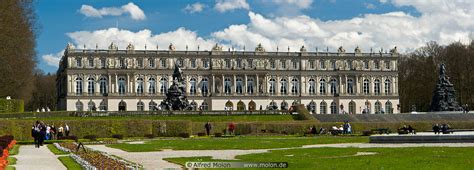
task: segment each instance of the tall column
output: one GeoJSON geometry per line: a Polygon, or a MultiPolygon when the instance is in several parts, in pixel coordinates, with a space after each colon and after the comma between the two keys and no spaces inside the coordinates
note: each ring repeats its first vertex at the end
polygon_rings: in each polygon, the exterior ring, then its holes
{"type": "Polygon", "coordinates": [[[72,86],[71,78],[72,80],[71,75],[66,75],[67,83],[66,82],[67,86],[66,89],[67,87],[67,94],[72,93],[72,91],[71,84],[72,86]]]}
{"type": "Polygon", "coordinates": [[[215,76],[216,75],[212,74],[212,87],[211,91],[212,89],[212,94],[215,94],[216,90],[215,92],[215,76]]]}
{"type": "Polygon", "coordinates": [[[118,76],[119,75],[115,74],[115,84],[114,82],[115,86],[115,93],[118,93],[118,76]]]}
{"type": "Polygon", "coordinates": [[[236,80],[236,76],[237,75],[233,74],[233,84],[234,88],[233,89],[232,94],[236,94],[237,90],[236,80]]]}
{"type": "Polygon", "coordinates": [[[281,87],[280,82],[280,76],[276,76],[275,86],[276,86],[275,90],[277,95],[278,95],[282,94],[280,92],[280,85],[281,87]]]}
{"type": "Polygon", "coordinates": [[[97,96],[100,92],[100,78],[101,76],[100,75],[96,75],[94,86],[95,85],[94,91],[95,89],[95,93],[97,96]]]}
{"type": "Polygon", "coordinates": [[[127,78],[126,82],[127,82],[126,94],[129,94],[131,92],[130,87],[130,76],[127,72],[127,78]]]}
{"type": "Polygon", "coordinates": [[[108,85],[106,91],[107,93],[111,93],[114,92],[110,90],[114,90],[112,88],[111,75],[112,74],[108,74],[108,85]]]}
{"type": "Polygon", "coordinates": [[[380,89],[381,95],[385,95],[385,80],[384,82],[385,78],[383,75],[380,79],[380,89]]]}
{"type": "Polygon", "coordinates": [[[321,77],[317,76],[315,78],[315,94],[320,95],[320,90],[319,92],[320,84],[320,78],[321,77]]]}
{"type": "Polygon", "coordinates": [[[247,75],[248,74],[245,74],[244,81],[243,93],[247,95],[247,79],[248,81],[247,77],[248,78],[247,75]]]}
{"type": "Polygon", "coordinates": [[[260,89],[260,85],[259,78],[258,74],[254,75],[256,76],[256,87],[254,88],[254,92],[255,94],[255,91],[258,96],[261,92],[260,89]]]}
{"type": "Polygon", "coordinates": [[[370,80],[369,85],[370,89],[369,87],[369,94],[372,95],[374,94],[374,77],[372,76],[370,76],[370,80]]]}
{"type": "MultiPolygon", "coordinates": [[[[345,75],[345,88],[343,88],[344,94],[347,94],[348,93],[347,88],[348,88],[348,82],[347,82],[348,81],[347,75],[345,75]]],[[[353,86],[352,88],[354,88],[353,86]]],[[[354,86],[354,85],[353,85],[354,86]]]]}
{"type": "Polygon", "coordinates": [[[222,89],[221,90],[222,94],[225,94],[225,77],[222,73],[222,88],[221,86],[222,89]]]}
{"type": "Polygon", "coordinates": [[[342,91],[343,87],[342,76],[341,75],[337,76],[339,77],[339,81],[338,84],[339,82],[338,91],[337,92],[341,94],[344,92],[342,91]]]}

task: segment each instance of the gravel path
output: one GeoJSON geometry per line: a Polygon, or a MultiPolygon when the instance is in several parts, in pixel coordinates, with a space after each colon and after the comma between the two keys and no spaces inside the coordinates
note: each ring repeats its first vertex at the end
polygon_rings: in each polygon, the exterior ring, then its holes
{"type": "Polygon", "coordinates": [[[301,148],[320,148],[324,147],[343,148],[353,147],[358,148],[393,148],[414,147],[474,147],[474,143],[408,143],[392,144],[388,144],[368,143],[341,143],[337,144],[325,144],[309,145],[305,145],[301,148]]]}
{"type": "Polygon", "coordinates": [[[17,161],[15,166],[17,170],[33,170],[31,169],[38,170],[66,170],[66,167],[56,158],[59,157],[55,155],[45,146],[43,146],[39,148],[35,148],[35,146],[33,145],[22,145],[19,149],[19,154],[17,155],[11,156],[17,158],[17,161]]]}

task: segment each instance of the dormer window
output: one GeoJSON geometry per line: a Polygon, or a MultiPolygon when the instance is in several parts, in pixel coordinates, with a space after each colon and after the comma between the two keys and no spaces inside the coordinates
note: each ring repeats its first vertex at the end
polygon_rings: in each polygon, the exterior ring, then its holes
{"type": "Polygon", "coordinates": [[[78,67],[78,68],[82,67],[82,62],[81,58],[76,58],[76,67],[78,67]]]}
{"type": "Polygon", "coordinates": [[[93,66],[94,68],[94,60],[91,56],[89,59],[88,57],[88,66],[92,68],[93,66]]]}

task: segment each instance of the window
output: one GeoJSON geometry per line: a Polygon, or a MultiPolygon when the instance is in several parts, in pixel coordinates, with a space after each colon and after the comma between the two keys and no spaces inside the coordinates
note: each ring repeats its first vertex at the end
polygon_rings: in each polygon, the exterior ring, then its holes
{"type": "Polygon", "coordinates": [[[315,90],[316,86],[315,88],[316,83],[315,85],[315,80],[314,79],[310,79],[309,82],[309,93],[313,95],[315,94],[315,90]]]}
{"type": "Polygon", "coordinates": [[[196,59],[190,59],[190,67],[192,68],[196,68],[197,67],[196,64],[196,59]]]}
{"type": "Polygon", "coordinates": [[[81,68],[82,66],[82,62],[81,58],[76,58],[76,67],[81,68]]]}
{"type": "Polygon", "coordinates": [[[368,79],[364,79],[363,84],[363,90],[364,94],[369,94],[370,90],[369,87],[369,80],[368,79]]]}
{"type": "Polygon", "coordinates": [[[330,108],[331,114],[337,114],[338,113],[337,109],[338,110],[337,104],[333,101],[334,102],[331,102],[330,108]]]}
{"type": "Polygon", "coordinates": [[[333,78],[332,80],[331,78],[330,86],[331,84],[330,93],[334,95],[335,94],[337,94],[337,80],[333,78]]]}
{"type": "Polygon", "coordinates": [[[327,114],[327,106],[326,102],[322,101],[320,104],[320,114],[327,114]]]}
{"type": "Polygon", "coordinates": [[[208,59],[204,59],[202,60],[203,64],[204,69],[205,68],[209,68],[209,60],[208,59]]]}
{"type": "Polygon", "coordinates": [[[292,61],[293,69],[298,69],[298,61],[292,61]]]}
{"type": "Polygon", "coordinates": [[[161,68],[167,68],[167,63],[166,59],[162,58],[164,59],[160,59],[160,64],[161,68]]]}
{"type": "Polygon", "coordinates": [[[388,100],[385,104],[385,113],[390,114],[394,113],[393,112],[392,103],[389,101],[388,100]]]}
{"type": "Polygon", "coordinates": [[[167,78],[164,78],[164,77],[160,79],[160,86],[161,84],[160,89],[160,93],[162,94],[167,93],[168,87],[168,82],[167,78]]]}
{"type": "Polygon", "coordinates": [[[101,77],[100,80],[100,93],[103,94],[103,95],[108,93],[107,91],[108,81],[107,83],[107,78],[103,77],[101,77]]]}
{"type": "Polygon", "coordinates": [[[195,95],[196,94],[196,90],[197,82],[195,78],[191,78],[190,81],[190,95],[195,95]]]}
{"type": "Polygon", "coordinates": [[[144,89],[144,85],[143,78],[138,78],[136,82],[137,90],[136,88],[136,93],[140,95],[143,94],[144,89]]]}
{"type": "Polygon", "coordinates": [[[242,111],[246,109],[245,103],[241,101],[240,100],[237,104],[237,109],[238,111],[242,111]]]}
{"type": "Polygon", "coordinates": [[[193,100],[190,104],[192,110],[197,110],[197,103],[194,101],[193,100]]]}
{"type": "Polygon", "coordinates": [[[225,94],[231,94],[231,88],[232,84],[231,83],[231,79],[229,78],[225,78],[224,83],[225,88],[224,90],[225,94]]]}
{"type": "Polygon", "coordinates": [[[346,61],[347,67],[349,70],[353,70],[354,68],[353,69],[353,65],[352,61],[348,60],[346,61]]]}
{"type": "Polygon", "coordinates": [[[369,69],[369,62],[368,61],[364,61],[364,69],[369,69]]]}
{"type": "Polygon", "coordinates": [[[126,68],[126,65],[125,60],[126,59],[122,58],[120,59],[119,60],[119,68],[126,68]]]}
{"type": "Polygon", "coordinates": [[[209,106],[207,102],[203,101],[205,102],[202,102],[201,107],[202,110],[209,110],[209,106]]]}
{"type": "Polygon", "coordinates": [[[299,86],[298,79],[294,78],[291,83],[292,83],[292,90],[291,91],[293,95],[299,94],[298,93],[299,86]]]}
{"type": "Polygon", "coordinates": [[[285,79],[281,79],[280,82],[281,82],[280,93],[285,95],[288,94],[288,81],[285,79]]]}
{"type": "Polygon", "coordinates": [[[249,94],[253,94],[254,90],[254,82],[253,78],[248,78],[247,81],[247,93],[249,94]]]}
{"type": "Polygon", "coordinates": [[[271,78],[269,81],[269,93],[271,94],[275,94],[276,92],[276,83],[275,79],[271,78]]]}
{"type": "Polygon", "coordinates": [[[280,60],[281,66],[282,69],[286,69],[286,61],[284,60],[280,60]]]}
{"type": "Polygon", "coordinates": [[[350,94],[354,94],[354,83],[353,79],[348,79],[347,82],[347,93],[350,94]]]}
{"type": "Polygon", "coordinates": [[[281,104],[281,110],[288,110],[288,103],[285,101],[284,100],[281,104]]]}
{"type": "Polygon", "coordinates": [[[326,69],[326,65],[325,60],[320,60],[320,68],[322,69],[326,69]]]}
{"type": "Polygon", "coordinates": [[[271,102],[270,102],[269,106],[269,110],[274,110],[278,109],[277,103],[273,101],[271,102]]]}
{"type": "Polygon", "coordinates": [[[314,69],[315,68],[314,61],[315,60],[311,60],[310,59],[309,64],[310,69],[314,69]]]}
{"type": "Polygon", "coordinates": [[[76,78],[76,93],[77,95],[81,95],[83,92],[83,83],[82,78],[78,78],[80,77],[76,78]]]}
{"type": "Polygon", "coordinates": [[[374,61],[374,68],[376,69],[380,69],[380,62],[378,61],[374,61]]]}
{"type": "Polygon", "coordinates": [[[144,103],[141,101],[140,100],[137,104],[137,111],[144,111],[144,103]]]}
{"type": "Polygon", "coordinates": [[[93,101],[89,101],[88,104],[88,111],[95,111],[96,109],[95,103],[93,101]]]}
{"type": "Polygon", "coordinates": [[[242,68],[242,60],[241,59],[237,59],[236,62],[237,68],[242,68]]]}
{"type": "Polygon", "coordinates": [[[108,108],[106,100],[102,100],[99,106],[99,110],[102,111],[107,111],[108,109],[106,108],[108,108]]]}
{"type": "Polygon", "coordinates": [[[91,56],[89,59],[88,57],[88,66],[92,68],[93,66],[94,68],[94,60],[91,56]]]}
{"type": "Polygon", "coordinates": [[[374,82],[374,91],[375,95],[380,95],[380,80],[376,79],[374,82]]]}
{"type": "Polygon", "coordinates": [[[83,103],[79,101],[77,101],[76,104],[76,111],[83,111],[83,103]]]}
{"type": "Polygon", "coordinates": [[[391,64],[390,61],[385,61],[385,69],[390,69],[391,68],[390,65],[391,64]]]}
{"type": "Polygon", "coordinates": [[[325,79],[320,79],[320,89],[319,90],[320,94],[324,94],[322,95],[326,94],[326,84],[325,79]]]}
{"type": "Polygon", "coordinates": [[[381,104],[378,100],[377,103],[376,101],[374,107],[375,105],[375,114],[379,114],[383,112],[381,112],[382,108],[381,110],[381,104]]]}
{"type": "Polygon", "coordinates": [[[155,68],[155,60],[153,58],[149,58],[148,61],[148,66],[151,68],[155,68]]]}
{"type": "Polygon", "coordinates": [[[90,95],[94,94],[95,90],[95,83],[94,78],[90,77],[89,79],[88,77],[88,94],[90,95]]]}
{"type": "Polygon", "coordinates": [[[337,69],[336,66],[336,61],[332,60],[334,61],[331,61],[331,69],[337,69]]]}
{"type": "Polygon", "coordinates": [[[178,59],[176,62],[179,67],[183,67],[184,61],[183,59],[178,59]]]}
{"type": "Polygon", "coordinates": [[[247,59],[247,63],[249,68],[253,68],[253,59],[247,59]]]}
{"type": "Polygon", "coordinates": [[[207,78],[203,78],[201,82],[201,91],[204,96],[208,96],[207,95],[209,92],[209,82],[207,78]]]}
{"type": "Polygon", "coordinates": [[[316,114],[316,103],[313,101],[311,101],[307,107],[311,114],[316,114]]]}
{"type": "Polygon", "coordinates": [[[151,77],[153,78],[149,78],[148,83],[149,84],[148,91],[149,94],[155,94],[156,92],[156,82],[155,78],[151,77]]]}
{"type": "Polygon", "coordinates": [[[126,102],[122,100],[123,101],[119,102],[118,109],[120,111],[126,111],[127,106],[126,102]]]}
{"type": "Polygon", "coordinates": [[[356,105],[354,101],[350,101],[352,102],[349,102],[349,106],[348,111],[349,109],[349,114],[356,114],[356,105]]]}
{"type": "Polygon", "coordinates": [[[137,65],[139,68],[143,68],[143,59],[142,58],[138,58],[137,61],[137,65]]]}
{"type": "Polygon", "coordinates": [[[106,68],[106,59],[105,58],[101,58],[100,61],[100,67],[102,68],[106,68]]]}
{"type": "Polygon", "coordinates": [[[276,67],[275,61],[274,60],[270,60],[270,65],[271,69],[275,69],[276,67]]]}
{"type": "Polygon", "coordinates": [[[125,78],[121,77],[120,77],[118,81],[119,87],[119,94],[123,95],[124,93],[125,95],[126,89],[126,83],[125,78]]]}
{"type": "Polygon", "coordinates": [[[227,68],[231,68],[231,63],[230,59],[225,59],[224,61],[226,69],[227,68]]]}
{"type": "Polygon", "coordinates": [[[385,94],[391,94],[391,81],[388,79],[386,79],[384,83],[385,83],[384,90],[385,94]]]}
{"type": "Polygon", "coordinates": [[[364,114],[370,114],[371,112],[371,103],[368,101],[365,102],[365,107],[362,112],[364,114]]]}
{"type": "Polygon", "coordinates": [[[150,101],[149,104],[149,111],[154,111],[158,110],[157,105],[154,101],[150,101]]]}
{"type": "Polygon", "coordinates": [[[236,93],[238,94],[242,94],[243,92],[243,85],[244,87],[243,83],[242,78],[238,77],[236,79],[236,93]]]}

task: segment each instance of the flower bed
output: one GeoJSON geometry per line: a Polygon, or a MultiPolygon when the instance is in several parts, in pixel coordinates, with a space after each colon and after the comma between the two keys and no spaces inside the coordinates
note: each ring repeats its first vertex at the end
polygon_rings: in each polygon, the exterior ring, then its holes
{"type": "Polygon", "coordinates": [[[1,136],[0,139],[0,169],[5,169],[8,164],[8,160],[7,159],[9,155],[9,150],[13,148],[13,147],[16,143],[13,136],[7,135],[5,136],[1,136]]]}

